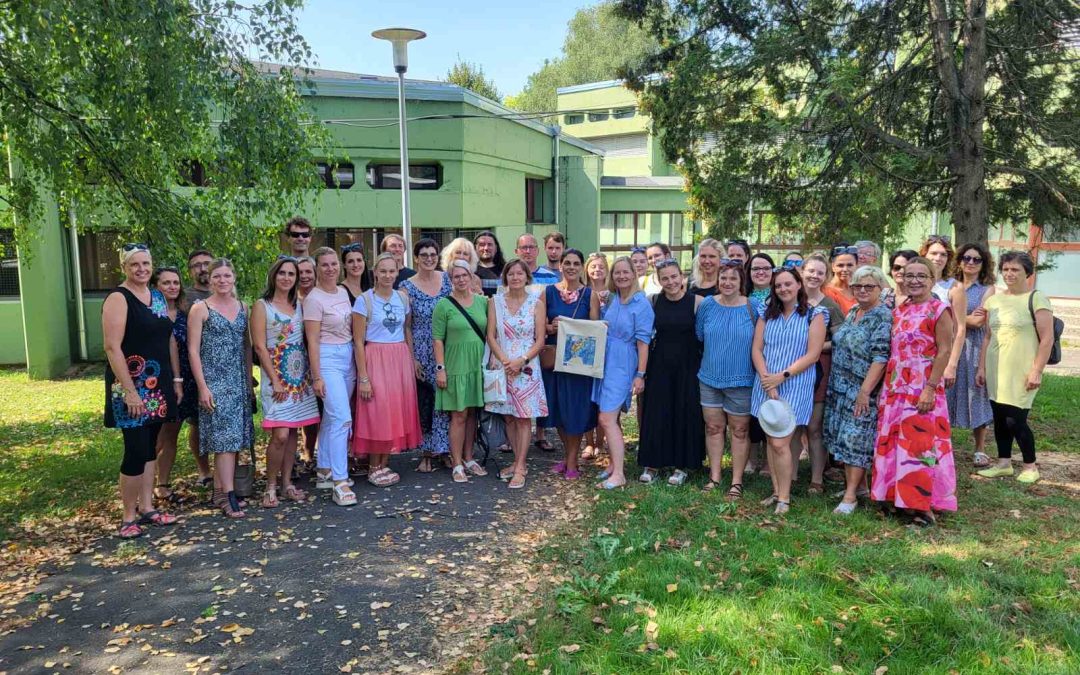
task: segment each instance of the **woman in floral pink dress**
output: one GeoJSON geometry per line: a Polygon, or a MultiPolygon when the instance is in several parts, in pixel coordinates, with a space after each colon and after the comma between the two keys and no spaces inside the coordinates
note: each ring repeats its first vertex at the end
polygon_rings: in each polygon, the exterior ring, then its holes
{"type": "Polygon", "coordinates": [[[931,295],[934,278],[932,263],[924,258],[917,257],[909,261],[903,273],[903,283],[909,297],[894,312],[891,348],[880,405],[878,435],[874,460],[871,496],[873,500],[891,503],[914,513],[916,524],[929,525],[935,522],[934,511],[955,511],[957,507],[955,491],[956,478],[943,376],[951,351],[954,323],[951,307],[931,295]]]}

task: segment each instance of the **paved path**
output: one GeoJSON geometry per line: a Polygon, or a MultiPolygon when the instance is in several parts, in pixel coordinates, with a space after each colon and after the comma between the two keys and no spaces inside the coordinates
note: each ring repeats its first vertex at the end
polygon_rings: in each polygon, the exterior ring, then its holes
{"type": "Polygon", "coordinates": [[[491,599],[529,602],[532,595],[521,590],[527,560],[548,531],[571,517],[575,491],[547,471],[558,453],[532,452],[529,484],[514,492],[492,474],[464,485],[454,484],[445,469],[429,475],[415,474],[413,457],[395,457],[393,465],[404,477],[397,486],[383,490],[357,482],[358,505],[348,510],[333,505],[326,490],[314,502],[270,510],[252,507],[246,520],[230,521],[204,507],[187,512],[184,522],[173,528],[154,530],[135,545],[104,537],[50,577],[16,610],[29,615],[46,602],[45,615],[33,624],[0,637],[0,673],[77,672],[315,672],[429,672],[461,655],[461,643],[474,633],[507,618],[512,609],[491,599]]]}

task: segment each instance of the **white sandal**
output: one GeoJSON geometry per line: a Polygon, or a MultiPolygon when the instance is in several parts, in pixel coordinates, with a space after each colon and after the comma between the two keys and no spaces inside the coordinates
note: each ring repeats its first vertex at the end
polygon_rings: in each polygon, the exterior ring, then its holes
{"type": "Polygon", "coordinates": [[[656,476],[656,470],[651,468],[645,468],[642,473],[639,477],[639,481],[646,484],[651,484],[654,480],[656,476]]]}
{"type": "Polygon", "coordinates": [[[333,491],[333,500],[336,505],[345,507],[350,506],[355,506],[357,502],[356,496],[346,484],[341,483],[334,486],[333,491]]]}
{"type": "Polygon", "coordinates": [[[843,515],[851,515],[856,509],[858,505],[857,501],[853,503],[849,503],[841,501],[833,511],[834,514],[843,515]]]}
{"type": "Polygon", "coordinates": [[[681,470],[675,470],[672,474],[668,479],[668,483],[673,486],[679,486],[683,485],[687,477],[687,473],[681,470]]]}
{"type": "Polygon", "coordinates": [[[470,460],[464,463],[465,469],[474,476],[481,477],[486,476],[487,472],[479,463],[474,460],[470,460]]]}
{"type": "Polygon", "coordinates": [[[464,465],[459,464],[454,467],[452,471],[452,475],[454,482],[459,483],[468,483],[468,477],[466,473],[464,465]]]}

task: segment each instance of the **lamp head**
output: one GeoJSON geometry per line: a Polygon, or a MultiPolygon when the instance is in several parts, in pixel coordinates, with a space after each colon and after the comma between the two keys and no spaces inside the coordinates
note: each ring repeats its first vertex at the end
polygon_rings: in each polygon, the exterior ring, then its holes
{"type": "Polygon", "coordinates": [[[395,71],[401,73],[406,72],[408,67],[407,44],[411,41],[422,39],[426,37],[426,33],[419,30],[404,28],[389,28],[373,31],[372,37],[389,41],[393,44],[393,58],[395,71]]]}

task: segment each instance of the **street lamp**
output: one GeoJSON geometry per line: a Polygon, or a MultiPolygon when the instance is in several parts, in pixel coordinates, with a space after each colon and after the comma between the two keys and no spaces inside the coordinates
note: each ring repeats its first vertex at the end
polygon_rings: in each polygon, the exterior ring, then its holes
{"type": "Polygon", "coordinates": [[[405,75],[408,65],[407,45],[411,41],[426,38],[426,32],[405,28],[388,28],[374,31],[371,35],[375,38],[390,41],[393,46],[394,67],[398,77],[399,129],[400,157],[400,174],[403,232],[405,244],[405,265],[409,267],[412,263],[412,243],[409,192],[410,175],[408,155],[408,141],[406,117],[405,86],[405,75]]]}

